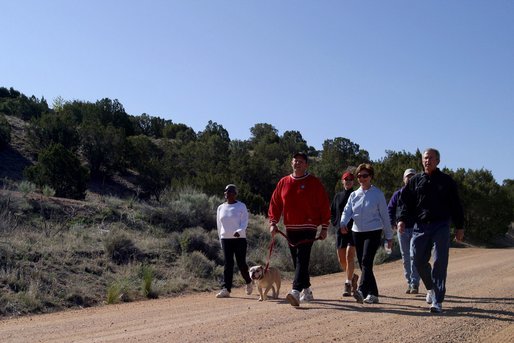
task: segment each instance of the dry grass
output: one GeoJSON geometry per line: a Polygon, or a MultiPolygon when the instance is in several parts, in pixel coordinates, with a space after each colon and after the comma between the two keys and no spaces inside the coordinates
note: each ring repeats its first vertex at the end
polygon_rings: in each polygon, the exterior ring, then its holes
{"type": "MultiPolygon", "coordinates": [[[[217,205],[223,200],[205,196],[194,191],[177,192],[164,203],[147,203],[108,196],[87,197],[86,202],[49,197],[31,192],[26,194],[16,191],[16,183],[10,183],[11,189],[0,190],[0,316],[10,316],[57,311],[65,309],[177,295],[190,292],[211,291],[219,287],[223,272],[223,259],[216,230],[212,225],[217,205]]],[[[249,265],[265,264],[268,258],[270,239],[267,218],[251,215],[247,233],[249,265]]],[[[316,243],[313,250],[311,268],[313,275],[339,272],[333,234],[327,240],[316,243]]],[[[294,273],[287,242],[278,236],[270,263],[280,268],[285,278],[291,278],[294,273]]],[[[243,279],[237,274],[234,279],[235,286],[243,285],[243,279]]]]}

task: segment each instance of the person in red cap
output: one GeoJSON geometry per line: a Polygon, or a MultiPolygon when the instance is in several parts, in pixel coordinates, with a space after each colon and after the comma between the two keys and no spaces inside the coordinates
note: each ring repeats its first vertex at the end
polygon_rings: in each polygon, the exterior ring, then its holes
{"type": "Polygon", "coordinates": [[[342,174],[341,180],[345,189],[335,195],[331,204],[331,225],[336,228],[335,232],[336,240],[336,244],[338,260],[343,271],[346,271],[346,279],[343,290],[342,296],[347,297],[357,290],[358,275],[354,274],[355,264],[355,246],[351,229],[353,222],[351,219],[347,226],[349,229],[347,233],[343,234],[339,229],[340,222],[342,213],[350,195],[354,191],[353,187],[354,183],[354,176],[351,172],[347,171],[342,174]]]}

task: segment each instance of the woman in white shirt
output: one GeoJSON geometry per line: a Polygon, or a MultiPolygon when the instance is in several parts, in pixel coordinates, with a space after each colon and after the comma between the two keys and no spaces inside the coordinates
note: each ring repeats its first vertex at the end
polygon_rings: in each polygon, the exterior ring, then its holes
{"type": "Polygon", "coordinates": [[[245,204],[237,200],[237,189],[234,184],[230,184],[225,187],[224,194],[226,201],[217,208],[217,230],[224,256],[225,263],[224,266],[224,277],[222,285],[222,289],[215,297],[222,298],[230,297],[233,279],[234,257],[241,274],[246,283],[246,294],[249,295],[253,292],[253,285],[249,273],[249,269],[246,260],[247,243],[246,236],[246,231],[248,223],[248,212],[245,204]]]}

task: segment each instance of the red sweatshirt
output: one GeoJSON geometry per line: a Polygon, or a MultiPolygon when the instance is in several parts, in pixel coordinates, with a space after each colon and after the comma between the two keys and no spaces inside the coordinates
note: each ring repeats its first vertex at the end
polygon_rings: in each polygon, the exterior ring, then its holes
{"type": "Polygon", "coordinates": [[[309,174],[302,177],[296,177],[289,175],[282,178],[278,183],[274,191],[272,196],[268,213],[270,223],[278,223],[282,215],[284,216],[283,221],[287,230],[317,230],[318,225],[322,225],[322,229],[327,229],[330,221],[330,205],[327,193],[318,178],[309,174]]]}

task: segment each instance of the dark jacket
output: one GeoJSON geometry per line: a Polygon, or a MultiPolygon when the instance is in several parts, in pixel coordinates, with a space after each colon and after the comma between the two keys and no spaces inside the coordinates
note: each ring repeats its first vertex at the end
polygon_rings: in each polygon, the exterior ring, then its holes
{"type": "MultiPolygon", "coordinates": [[[[397,224],[401,211],[403,205],[400,198],[402,191],[404,187],[396,191],[391,198],[388,204],[388,208],[389,216],[391,221],[391,225],[394,226],[397,224]]],[[[416,222],[414,217],[410,217],[404,220],[406,228],[410,228],[414,227],[415,222],[416,222]]]]}
{"type": "MultiPolygon", "coordinates": [[[[352,189],[348,190],[344,189],[335,195],[331,204],[331,223],[335,228],[339,228],[340,226],[341,217],[342,213],[350,195],[354,190],[352,189]]],[[[347,226],[349,230],[353,227],[353,219],[351,219],[347,226]]]]}
{"type": "Polygon", "coordinates": [[[403,204],[398,219],[404,221],[413,216],[418,224],[434,222],[439,221],[452,220],[457,229],[462,229],[464,222],[463,210],[458,193],[455,181],[448,175],[437,169],[430,176],[425,173],[421,173],[412,177],[401,193],[400,200],[403,204]]]}

